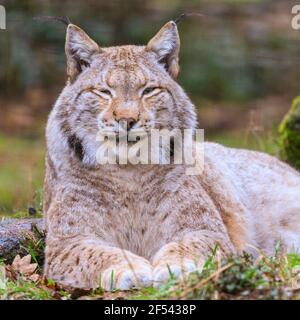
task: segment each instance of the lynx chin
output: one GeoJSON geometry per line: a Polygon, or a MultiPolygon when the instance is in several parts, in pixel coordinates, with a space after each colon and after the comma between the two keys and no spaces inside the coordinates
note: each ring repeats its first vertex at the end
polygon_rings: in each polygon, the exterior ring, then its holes
{"type": "Polygon", "coordinates": [[[275,241],[280,241],[283,250],[300,251],[300,173],[273,157],[259,152],[227,148],[213,143],[204,143],[204,168],[199,175],[186,175],[186,164],[110,164],[100,165],[96,158],[99,142],[96,137],[99,129],[116,132],[120,122],[126,122],[128,131],[141,129],[147,132],[153,129],[197,129],[195,107],[176,80],[179,70],[179,54],[180,42],[176,24],[171,20],[144,46],[128,45],[104,48],[95,43],[83,30],[72,24],[68,25],[65,44],[68,80],[49,117],[46,133],[47,139],[46,174],[44,188],[44,220],[47,232],[45,275],[62,284],[80,288],[95,288],[100,286],[107,290],[114,288],[125,290],[135,287],[159,285],[169,278],[169,269],[178,278],[201,267],[213,248],[218,245],[224,255],[237,254],[245,250],[256,254],[256,248],[267,253],[272,253],[275,241]]]}

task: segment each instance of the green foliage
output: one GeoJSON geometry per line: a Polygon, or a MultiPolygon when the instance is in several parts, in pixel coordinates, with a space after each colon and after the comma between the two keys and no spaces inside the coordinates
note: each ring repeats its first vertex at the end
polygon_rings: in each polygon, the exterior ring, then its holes
{"type": "Polygon", "coordinates": [[[292,268],[299,267],[300,265],[300,255],[294,253],[290,253],[287,258],[288,258],[289,267],[292,268]]]}
{"type": "Polygon", "coordinates": [[[291,108],[283,120],[279,127],[279,143],[281,154],[282,159],[286,161],[296,168],[300,170],[300,95],[294,99],[291,108]]]}
{"type": "Polygon", "coordinates": [[[296,254],[283,255],[278,253],[273,256],[261,256],[255,260],[245,252],[242,256],[234,256],[227,259],[220,260],[217,254],[213,253],[207,260],[201,273],[195,272],[182,281],[171,279],[159,289],[150,288],[142,289],[139,293],[129,297],[131,299],[198,299],[202,300],[219,299],[300,299],[300,295],[299,290],[295,290],[299,285],[299,278],[300,256],[296,254]]]}
{"type": "Polygon", "coordinates": [[[25,137],[10,137],[7,135],[0,134],[0,215],[15,214],[14,218],[25,217],[28,215],[27,211],[29,207],[34,207],[39,214],[41,210],[42,194],[41,194],[44,170],[44,143],[41,139],[35,140],[28,139],[25,137]]]}
{"type": "Polygon", "coordinates": [[[278,157],[279,152],[279,148],[277,142],[277,132],[272,132],[276,130],[263,132],[259,132],[259,133],[254,130],[250,130],[244,131],[245,132],[214,134],[216,135],[209,135],[206,137],[207,141],[219,143],[227,147],[254,150],[262,152],[267,153],[276,157],[278,157]]]}
{"type": "Polygon", "coordinates": [[[51,296],[51,292],[48,291],[37,287],[33,282],[29,281],[22,281],[22,280],[15,282],[8,280],[2,288],[2,290],[0,286],[0,299],[3,300],[53,300],[53,297],[51,296]]]}
{"type": "Polygon", "coordinates": [[[41,272],[44,264],[45,246],[45,241],[46,235],[43,231],[42,233],[33,223],[32,230],[33,233],[31,237],[27,235],[27,237],[22,247],[23,247],[28,254],[30,254],[33,262],[38,264],[38,270],[41,272]]]}
{"type": "Polygon", "coordinates": [[[4,261],[0,262],[0,299],[35,299],[39,300],[60,299],[118,299],[141,300],[184,299],[216,300],[229,299],[295,299],[300,300],[300,255],[293,253],[285,255],[279,250],[272,256],[261,255],[255,259],[246,253],[240,256],[233,256],[226,259],[221,258],[219,250],[216,248],[205,262],[202,272],[193,272],[182,280],[175,279],[171,274],[167,283],[158,288],[153,287],[138,289],[133,289],[126,292],[115,290],[111,292],[105,292],[100,288],[91,291],[59,287],[52,279],[41,279],[35,283],[28,278],[20,277],[13,279],[7,277],[4,272],[4,261]]]}

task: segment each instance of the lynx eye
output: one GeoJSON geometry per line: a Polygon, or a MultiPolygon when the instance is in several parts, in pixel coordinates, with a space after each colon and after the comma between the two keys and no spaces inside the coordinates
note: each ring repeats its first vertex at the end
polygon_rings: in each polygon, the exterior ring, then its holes
{"type": "Polygon", "coordinates": [[[159,89],[156,87],[149,87],[145,88],[142,94],[142,95],[146,95],[151,93],[152,92],[156,89],[159,89]]]}
{"type": "Polygon", "coordinates": [[[95,89],[91,90],[93,93],[99,96],[102,96],[104,93],[104,95],[108,95],[110,96],[112,95],[110,91],[107,89],[95,89]]]}

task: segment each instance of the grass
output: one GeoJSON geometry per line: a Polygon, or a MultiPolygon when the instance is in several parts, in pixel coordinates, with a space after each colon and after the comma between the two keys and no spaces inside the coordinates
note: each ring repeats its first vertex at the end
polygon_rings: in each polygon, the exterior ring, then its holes
{"type": "Polygon", "coordinates": [[[33,140],[20,137],[11,137],[0,134],[0,215],[6,215],[26,210],[30,207],[40,208],[42,196],[42,187],[44,171],[44,144],[42,140],[33,140]]]}
{"type": "MultiPolygon", "coordinates": [[[[271,256],[258,255],[255,259],[246,253],[237,257],[221,258],[218,250],[215,250],[207,260],[201,273],[195,272],[179,281],[170,275],[169,281],[158,289],[152,287],[132,290],[123,292],[117,290],[106,292],[100,288],[96,290],[85,291],[59,287],[55,282],[50,279],[41,278],[37,283],[20,276],[13,280],[6,277],[3,271],[4,261],[0,262],[0,299],[60,300],[79,299],[105,299],[140,300],[185,299],[201,300],[246,299],[287,299],[300,300],[300,255],[294,254],[283,254],[278,252],[271,256]]],[[[42,260],[40,256],[36,261],[42,260]]]]}
{"type": "Polygon", "coordinates": [[[265,132],[258,132],[254,130],[242,132],[237,132],[220,134],[216,135],[210,135],[204,139],[218,143],[228,147],[248,149],[251,150],[255,150],[263,152],[279,157],[279,149],[277,141],[277,135],[275,129],[273,131],[265,132]]]}
{"type": "Polygon", "coordinates": [[[300,256],[296,254],[290,254],[286,255],[277,253],[276,255],[269,257],[261,255],[255,259],[244,252],[242,256],[225,259],[221,259],[213,255],[208,258],[201,273],[194,273],[190,275],[182,281],[170,279],[169,282],[158,290],[152,288],[148,289],[144,289],[136,295],[129,297],[132,299],[185,299],[208,300],[239,299],[300,299],[300,256]]]}

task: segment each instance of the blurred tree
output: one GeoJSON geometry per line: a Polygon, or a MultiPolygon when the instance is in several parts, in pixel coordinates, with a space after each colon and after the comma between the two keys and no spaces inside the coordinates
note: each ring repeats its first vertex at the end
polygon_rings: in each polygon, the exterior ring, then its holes
{"type": "Polygon", "coordinates": [[[192,96],[217,101],[234,101],[249,100],[268,95],[294,94],[297,89],[295,79],[300,78],[300,68],[295,68],[295,63],[299,63],[300,43],[295,37],[290,27],[290,0],[276,0],[276,7],[274,1],[264,0],[245,0],[241,1],[231,0],[155,0],[146,2],[141,0],[124,1],[120,0],[82,0],[70,1],[46,0],[8,1],[2,0],[7,10],[7,30],[0,33],[0,96],[16,97],[35,86],[49,91],[56,90],[62,86],[65,80],[65,58],[63,52],[65,26],[49,22],[36,22],[32,17],[45,15],[68,16],[72,22],[84,28],[102,46],[133,43],[138,44],[145,44],[165,22],[177,16],[182,12],[203,12],[203,17],[190,17],[180,23],[179,28],[182,44],[180,57],[182,68],[179,80],[192,96]],[[288,81],[278,81],[284,73],[288,81]]]}
{"type": "Polygon", "coordinates": [[[298,169],[300,169],[300,95],[294,99],[290,110],[284,118],[279,128],[280,139],[279,140],[280,147],[282,159],[286,161],[298,169]]]}

